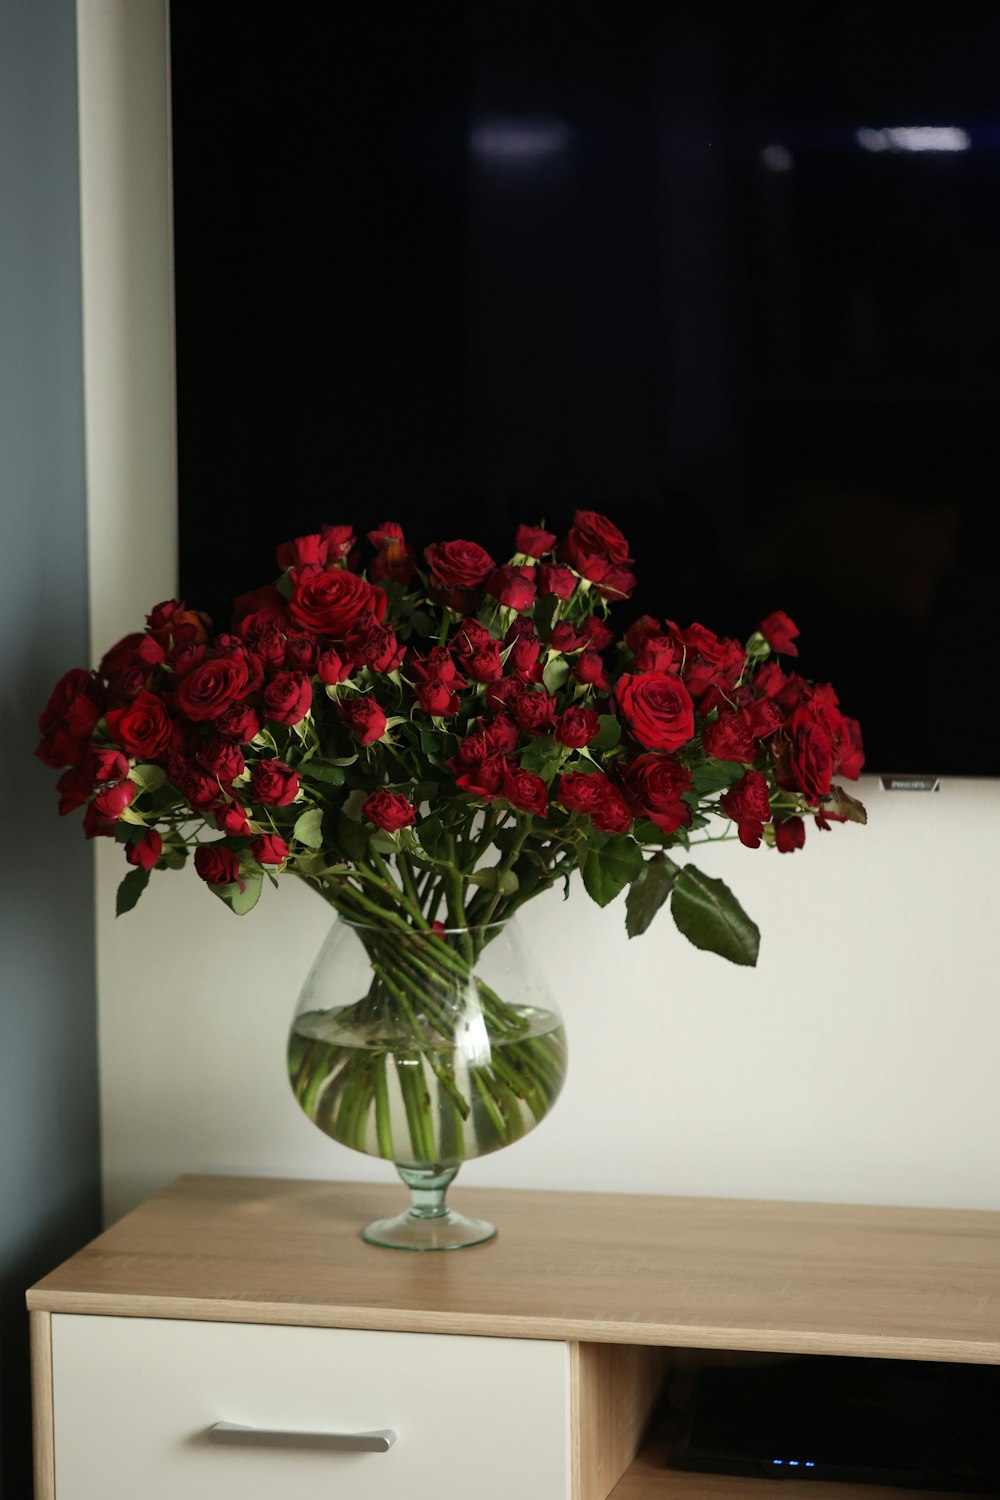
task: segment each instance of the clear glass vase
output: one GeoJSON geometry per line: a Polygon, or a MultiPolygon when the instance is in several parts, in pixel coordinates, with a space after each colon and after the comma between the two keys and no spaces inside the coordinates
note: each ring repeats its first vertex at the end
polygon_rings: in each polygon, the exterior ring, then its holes
{"type": "Polygon", "coordinates": [[[461,1248],[494,1238],[494,1225],[462,1216],[446,1205],[445,1195],[462,1162],[497,1151],[526,1135],[548,1114],[563,1087],[567,1058],[565,1036],[558,1008],[525,948],[515,920],[481,927],[414,929],[402,917],[371,926],[337,919],[299,996],[289,1040],[288,1062],[291,1085],[302,1110],[323,1132],[347,1147],[393,1162],[412,1195],[407,1212],[366,1226],[362,1238],[375,1245],[418,1250],[461,1248]]]}

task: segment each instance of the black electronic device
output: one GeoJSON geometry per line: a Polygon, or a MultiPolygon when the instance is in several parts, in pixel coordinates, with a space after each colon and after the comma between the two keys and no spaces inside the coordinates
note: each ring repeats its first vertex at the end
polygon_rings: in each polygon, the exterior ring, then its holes
{"type": "Polygon", "coordinates": [[[667,1461],[670,1468],[766,1478],[869,1483],[955,1493],[1000,1495],[1000,1368],[812,1356],[766,1365],[704,1369],[696,1379],[682,1415],[682,1432],[667,1461]]]}

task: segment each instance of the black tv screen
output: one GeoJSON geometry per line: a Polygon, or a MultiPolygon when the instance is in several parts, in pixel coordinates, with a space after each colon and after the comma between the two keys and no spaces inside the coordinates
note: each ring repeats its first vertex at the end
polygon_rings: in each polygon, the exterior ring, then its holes
{"type": "Polygon", "coordinates": [[[577,507],[608,513],[632,541],[640,585],[620,618],[644,612],[741,636],[778,608],[800,625],[800,670],[837,686],[845,712],[861,720],[873,772],[1000,775],[993,679],[1000,652],[996,451],[1000,409],[1000,11],[994,5],[678,6],[670,4],[444,3],[278,7],[176,0],[171,4],[181,593],[225,625],[232,596],[274,576],[273,545],[326,523],[400,521],[416,544],[468,535],[506,558],[518,520],[565,528],[577,507]]]}

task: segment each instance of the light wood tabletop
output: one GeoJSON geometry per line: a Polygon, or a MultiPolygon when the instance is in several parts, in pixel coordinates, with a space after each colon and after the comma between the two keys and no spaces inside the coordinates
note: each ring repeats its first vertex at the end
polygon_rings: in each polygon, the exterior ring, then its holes
{"type": "Polygon", "coordinates": [[[127,1216],[34,1287],[27,1298],[32,1310],[452,1333],[716,1349],[838,1354],[1000,1363],[1000,1213],[506,1190],[452,1189],[456,1207],[499,1224],[497,1241],[461,1252],[420,1255],[375,1249],[358,1238],[365,1222],[403,1207],[405,1190],[396,1186],[254,1178],[185,1176],[127,1216]]]}

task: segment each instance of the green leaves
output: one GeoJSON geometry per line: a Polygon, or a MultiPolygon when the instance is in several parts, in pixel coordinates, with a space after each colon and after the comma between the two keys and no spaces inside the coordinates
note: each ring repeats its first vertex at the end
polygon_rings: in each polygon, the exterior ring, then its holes
{"type": "Polygon", "coordinates": [[[738,965],[754,966],[758,958],[760,931],[742,909],[730,890],[722,881],[708,877],[691,865],[687,865],[680,872],[673,886],[671,912],[677,928],[696,947],[713,952],[738,965]]]}
{"type": "Polygon", "coordinates": [[[700,796],[706,796],[718,791],[726,790],[738,782],[748,768],[744,763],[718,760],[710,757],[703,764],[692,769],[692,790],[700,796]]]}
{"type": "Polygon", "coordinates": [[[129,778],[136,786],[139,792],[153,792],[159,790],[167,781],[166,772],[159,766],[147,763],[134,765],[129,773],[129,778]]]}
{"type": "Polygon", "coordinates": [[[626,901],[626,930],[630,938],[640,935],[646,931],[657,913],[666,901],[680,873],[680,867],[663,853],[658,853],[645,863],[632,883],[626,901]]]}
{"type": "Polygon", "coordinates": [[[217,896],[237,915],[245,915],[257,904],[262,890],[264,870],[259,867],[241,867],[240,880],[222,886],[210,885],[209,889],[217,896]]]}
{"type": "Polygon", "coordinates": [[[569,663],[563,656],[556,656],[544,667],[542,680],[544,687],[550,693],[555,695],[565,683],[569,675],[569,663]]]}
{"type": "Polygon", "coordinates": [[[519,888],[519,879],[513,870],[502,870],[500,866],[495,865],[474,872],[467,877],[470,882],[492,892],[498,892],[506,897],[515,894],[519,888]]]}
{"type": "Polygon", "coordinates": [[[641,849],[632,839],[624,835],[613,835],[602,846],[589,848],[582,864],[581,871],[585,887],[592,899],[601,907],[608,905],[639,873],[644,863],[641,849]]]}
{"type": "Polygon", "coordinates": [[[308,848],[319,849],[323,847],[323,808],[315,807],[304,812],[298,817],[292,832],[292,838],[308,848]]]}
{"type": "Polygon", "coordinates": [[[125,876],[118,886],[116,900],[116,916],[121,916],[134,908],[149,883],[150,872],[136,866],[125,876]]]}
{"type": "Polygon", "coordinates": [[[601,728],[598,734],[588,747],[592,751],[602,752],[614,748],[619,742],[621,738],[621,723],[614,714],[603,714],[599,716],[601,728]]]}
{"type": "Polygon", "coordinates": [[[867,824],[867,813],[863,804],[837,785],[831,787],[831,795],[821,803],[820,811],[843,818],[848,821],[867,824]]]}

